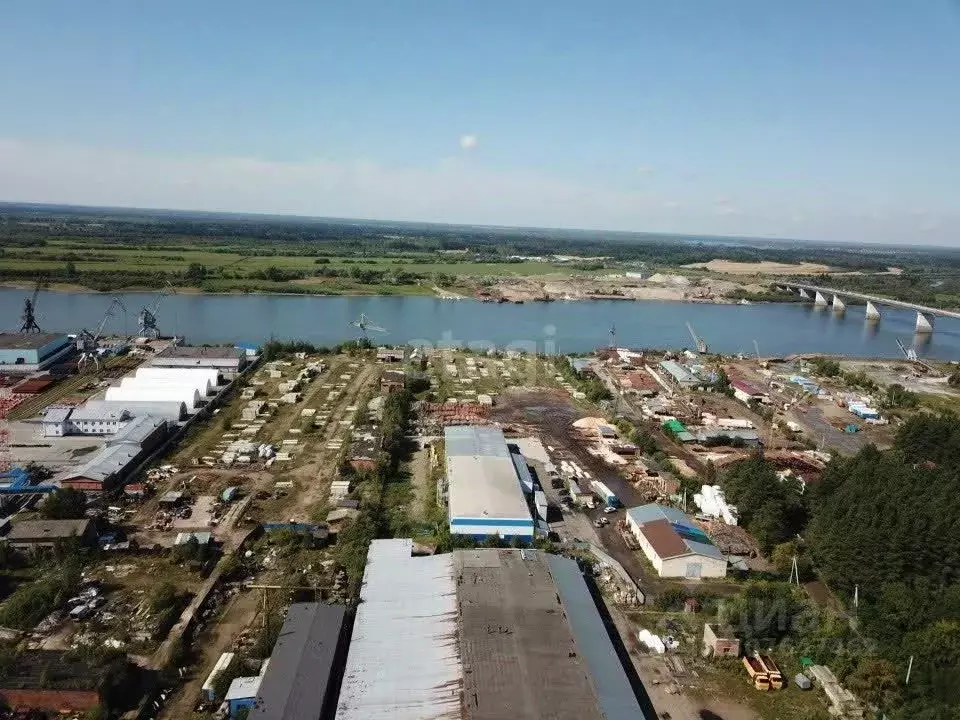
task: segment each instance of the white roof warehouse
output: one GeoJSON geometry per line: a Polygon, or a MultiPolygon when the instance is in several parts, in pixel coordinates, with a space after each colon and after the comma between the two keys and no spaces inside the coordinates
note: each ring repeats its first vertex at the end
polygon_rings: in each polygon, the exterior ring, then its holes
{"type": "Polygon", "coordinates": [[[516,465],[525,463],[520,456],[518,464],[508,448],[502,431],[493,427],[459,426],[445,428],[446,473],[448,489],[448,515],[451,534],[468,535],[478,539],[497,534],[506,539],[518,537],[525,540],[533,539],[534,523],[516,465]]]}

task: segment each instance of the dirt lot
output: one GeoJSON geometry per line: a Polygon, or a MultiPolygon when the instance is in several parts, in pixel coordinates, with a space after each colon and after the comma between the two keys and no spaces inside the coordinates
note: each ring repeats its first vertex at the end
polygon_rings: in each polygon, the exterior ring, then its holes
{"type": "Polygon", "coordinates": [[[71,436],[51,438],[43,436],[42,426],[37,421],[13,421],[6,423],[9,434],[9,458],[12,463],[25,466],[35,462],[55,472],[67,469],[83,461],[86,456],[101,448],[105,442],[106,438],[94,436],[71,436]]]}
{"type": "Polygon", "coordinates": [[[947,384],[947,376],[935,377],[930,374],[921,374],[910,364],[905,362],[843,361],[840,366],[845,370],[854,371],[862,370],[876,382],[882,385],[900,384],[910,391],[920,393],[930,393],[952,398],[960,402],[960,393],[954,388],[947,384]]]}
{"type": "Polygon", "coordinates": [[[758,262],[739,262],[716,259],[705,263],[694,264],[683,266],[692,269],[703,269],[713,272],[736,275],[816,275],[830,272],[831,268],[826,265],[805,262],[797,264],[780,263],[768,261],[758,262]]]}

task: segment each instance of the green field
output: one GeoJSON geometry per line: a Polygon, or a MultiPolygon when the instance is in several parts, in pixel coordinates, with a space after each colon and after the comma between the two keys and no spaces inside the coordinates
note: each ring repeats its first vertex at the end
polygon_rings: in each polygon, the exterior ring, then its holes
{"type": "Polygon", "coordinates": [[[530,261],[514,262],[476,262],[457,254],[409,252],[394,256],[380,256],[274,253],[268,244],[241,251],[230,245],[216,246],[167,245],[148,249],[69,240],[50,240],[43,246],[26,249],[10,249],[0,253],[0,280],[10,283],[35,281],[103,290],[158,287],[168,281],[177,286],[197,288],[206,292],[265,292],[327,294],[390,294],[433,295],[435,286],[467,294],[481,283],[503,279],[550,275],[595,275],[598,271],[563,263],[530,261]]]}
{"type": "Polygon", "coordinates": [[[67,261],[59,258],[68,252],[78,257],[72,261],[78,271],[135,270],[184,272],[195,262],[209,269],[229,270],[244,274],[269,268],[313,270],[321,266],[314,261],[321,256],[329,261],[323,265],[332,268],[398,269],[422,273],[447,273],[473,277],[492,276],[498,277],[539,275],[557,273],[566,275],[585,272],[570,264],[534,261],[489,263],[451,260],[444,263],[435,253],[409,253],[401,257],[356,257],[316,255],[295,256],[285,255],[252,255],[235,252],[214,252],[208,249],[168,248],[157,250],[143,250],[120,247],[76,250],[75,244],[52,241],[48,245],[23,252],[27,257],[17,257],[13,252],[0,257],[0,268],[62,270],[67,261]],[[90,260],[82,259],[87,255],[103,256],[102,259],[90,260]]]}

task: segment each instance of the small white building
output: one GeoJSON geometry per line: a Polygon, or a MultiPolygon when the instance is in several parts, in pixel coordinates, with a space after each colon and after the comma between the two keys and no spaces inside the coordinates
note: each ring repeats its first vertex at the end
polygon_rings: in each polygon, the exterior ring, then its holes
{"type": "MultiPolygon", "coordinates": [[[[102,405],[81,406],[74,409],[67,417],[65,430],[67,434],[98,435],[115,435],[132,416],[130,412],[121,406],[109,404],[102,405]]],[[[47,415],[44,419],[45,431],[47,415]]]]}
{"type": "Polygon", "coordinates": [[[688,516],[679,510],[656,504],[650,504],[629,509],[625,512],[627,526],[639,544],[644,553],[661,577],[694,579],[714,577],[725,577],[727,569],[726,558],[703,531],[692,523],[688,516]]]}
{"type": "Polygon", "coordinates": [[[743,381],[735,380],[730,383],[735,398],[747,404],[752,401],[756,401],[765,403],[769,401],[769,395],[765,392],[743,381]]]}
{"type": "Polygon", "coordinates": [[[59,437],[69,434],[69,420],[70,416],[73,411],[73,407],[49,407],[45,413],[41,421],[44,437],[59,437]]]}

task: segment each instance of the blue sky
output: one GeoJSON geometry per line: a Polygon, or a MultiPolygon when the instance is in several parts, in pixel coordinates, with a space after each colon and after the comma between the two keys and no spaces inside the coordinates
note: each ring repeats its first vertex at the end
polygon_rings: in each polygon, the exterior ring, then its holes
{"type": "Polygon", "coordinates": [[[601,1],[354,0],[339,3],[226,0],[143,2],[52,0],[4,4],[0,63],[0,199],[436,221],[960,245],[960,1],[853,0],[782,3],[767,0],[601,1]]]}

